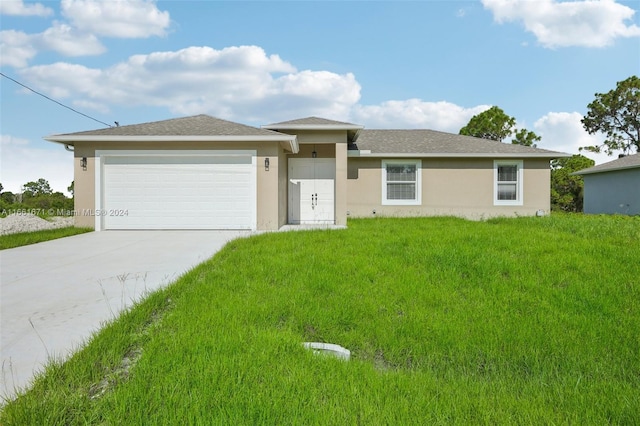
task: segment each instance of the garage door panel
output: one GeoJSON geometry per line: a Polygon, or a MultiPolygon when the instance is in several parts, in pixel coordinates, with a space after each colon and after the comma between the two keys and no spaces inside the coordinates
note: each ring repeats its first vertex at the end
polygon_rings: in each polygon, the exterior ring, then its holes
{"type": "Polygon", "coordinates": [[[110,157],[104,160],[104,209],[107,213],[104,219],[104,228],[109,229],[251,229],[255,222],[255,170],[250,156],[216,156],[200,157],[110,157]],[[127,214],[113,216],[108,213],[121,211],[127,214]]]}

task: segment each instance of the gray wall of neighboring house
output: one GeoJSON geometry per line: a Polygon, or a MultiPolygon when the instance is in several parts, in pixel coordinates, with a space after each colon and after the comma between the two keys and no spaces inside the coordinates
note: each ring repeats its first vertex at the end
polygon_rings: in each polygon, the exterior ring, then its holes
{"type": "Polygon", "coordinates": [[[602,213],[609,214],[615,214],[640,215],[640,168],[630,169],[584,175],[584,213],[598,214],[602,213]]]}

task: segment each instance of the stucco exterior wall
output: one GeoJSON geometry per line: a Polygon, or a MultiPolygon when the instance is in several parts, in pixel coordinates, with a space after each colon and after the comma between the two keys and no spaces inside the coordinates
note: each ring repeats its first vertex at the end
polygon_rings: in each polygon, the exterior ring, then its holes
{"type": "Polygon", "coordinates": [[[286,129],[277,131],[281,133],[296,135],[299,144],[324,144],[347,143],[347,132],[343,130],[297,130],[286,129]]]}
{"type": "Polygon", "coordinates": [[[90,212],[95,211],[95,149],[91,146],[87,144],[76,144],[74,151],[74,208],[75,212],[74,223],[76,227],[83,227],[94,228],[95,224],[95,218],[90,212]],[[87,170],[83,170],[81,166],[81,161],[82,157],[87,157],[87,170]]]}
{"type": "Polygon", "coordinates": [[[298,154],[288,154],[288,158],[312,158],[312,154],[315,149],[317,158],[335,158],[335,144],[300,144],[300,148],[298,154]]]}
{"type": "MultiPolygon", "coordinates": [[[[275,230],[288,222],[288,162],[290,158],[311,158],[314,150],[319,158],[334,158],[336,162],[335,191],[335,220],[337,225],[346,225],[346,217],[455,215],[475,219],[497,216],[532,215],[539,210],[550,211],[549,161],[545,159],[524,159],[523,179],[523,204],[516,206],[494,206],[494,162],[492,158],[472,159],[423,158],[421,172],[421,205],[410,206],[382,205],[382,158],[347,157],[347,131],[295,131],[300,143],[300,152],[294,155],[286,152],[278,142],[180,142],[158,143],[144,142],[128,143],[124,142],[114,143],[79,142],[75,143],[74,164],[76,226],[95,227],[95,215],[81,213],[95,211],[96,159],[96,150],[165,150],[169,151],[214,150],[250,150],[256,152],[257,230],[275,230]],[[87,171],[81,168],[81,157],[87,157],[87,171]],[[269,170],[265,170],[265,158],[269,158],[269,170]]],[[[639,171],[635,171],[636,187],[639,171]]],[[[639,204],[639,196],[635,200],[635,206],[639,204]]]]}
{"type": "Polygon", "coordinates": [[[288,202],[288,160],[287,155],[282,149],[278,156],[278,182],[279,186],[277,203],[279,208],[278,213],[278,228],[286,224],[288,220],[288,208],[287,210],[288,202]]]}
{"type": "Polygon", "coordinates": [[[524,160],[523,189],[523,204],[519,206],[494,206],[494,166],[493,159],[449,159],[423,158],[421,173],[421,205],[411,205],[403,206],[382,204],[382,158],[349,158],[347,194],[348,198],[347,207],[350,217],[396,216],[423,216],[450,215],[476,219],[499,216],[534,215],[539,210],[550,211],[550,169],[548,160],[524,160]]]}
{"type": "Polygon", "coordinates": [[[275,230],[279,228],[279,218],[280,212],[278,203],[275,201],[279,199],[279,170],[281,166],[279,159],[279,155],[282,150],[279,145],[271,143],[267,146],[256,146],[257,154],[257,230],[275,230]],[[264,164],[268,156],[270,161],[269,170],[267,171],[264,164]]]}
{"type": "Polygon", "coordinates": [[[348,196],[347,181],[348,164],[347,151],[347,143],[338,143],[335,145],[336,167],[336,176],[335,180],[336,184],[335,193],[335,224],[341,226],[346,226],[347,224],[348,196]]]}
{"type": "Polygon", "coordinates": [[[257,154],[257,229],[262,230],[276,230],[282,225],[282,213],[278,201],[281,197],[279,181],[282,177],[280,170],[283,166],[286,174],[286,161],[281,162],[285,156],[284,151],[278,142],[248,142],[244,143],[230,142],[214,142],[210,143],[194,142],[148,143],[143,142],[135,143],[112,143],[76,142],[74,156],[74,170],[75,226],[95,228],[95,216],[89,213],[95,211],[95,171],[96,163],[95,159],[97,150],[163,150],[171,151],[198,150],[255,150],[257,154]],[[87,170],[82,170],[80,163],[82,157],[87,157],[87,170]],[[265,170],[264,160],[267,156],[270,160],[269,171],[265,170]]]}
{"type": "Polygon", "coordinates": [[[594,214],[613,214],[640,215],[640,169],[630,169],[584,175],[584,212],[594,214]]]}

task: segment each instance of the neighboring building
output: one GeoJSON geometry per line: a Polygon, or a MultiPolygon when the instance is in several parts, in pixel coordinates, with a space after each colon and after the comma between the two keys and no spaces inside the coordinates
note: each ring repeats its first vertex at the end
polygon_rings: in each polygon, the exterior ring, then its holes
{"type": "Polygon", "coordinates": [[[604,213],[609,214],[640,215],[640,153],[624,156],[613,161],[602,164],[573,173],[575,175],[581,175],[584,179],[584,212],[596,214],[604,213]]]}
{"type": "Polygon", "coordinates": [[[550,160],[570,155],[551,151],[429,130],[364,130],[363,126],[314,117],[271,124],[257,128],[202,115],[156,122],[51,136],[44,139],[74,148],[76,225],[105,229],[242,229],[275,230],[286,224],[327,224],[346,225],[347,217],[452,215],[477,219],[498,216],[532,215],[550,211],[550,160]]]}

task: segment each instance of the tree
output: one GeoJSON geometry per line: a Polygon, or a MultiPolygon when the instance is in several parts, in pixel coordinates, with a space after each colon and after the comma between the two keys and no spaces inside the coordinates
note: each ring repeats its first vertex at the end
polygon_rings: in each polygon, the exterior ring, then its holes
{"type": "Polygon", "coordinates": [[[502,142],[507,137],[513,133],[513,128],[515,125],[515,119],[505,114],[503,110],[496,106],[494,106],[489,109],[472,117],[467,125],[460,129],[459,134],[493,140],[502,142]]]}
{"type": "Polygon", "coordinates": [[[568,158],[562,158],[551,161],[551,209],[569,212],[581,212],[583,208],[584,185],[582,176],[573,176],[572,173],[593,166],[596,162],[579,154],[568,158]]]}
{"type": "Polygon", "coordinates": [[[71,193],[72,199],[74,196],[74,181],[72,181],[69,187],[67,187],[68,192],[71,193]]]}
{"type": "Polygon", "coordinates": [[[489,109],[472,117],[467,125],[460,129],[460,134],[503,142],[502,141],[510,136],[515,135],[512,141],[513,144],[536,147],[535,143],[542,139],[533,132],[526,129],[521,129],[517,130],[515,125],[516,121],[515,118],[508,116],[503,110],[496,106],[494,106],[489,109]]]}
{"type": "Polygon", "coordinates": [[[49,195],[53,192],[47,180],[40,178],[35,182],[31,181],[23,185],[23,194],[28,197],[37,197],[43,195],[49,195]]]}
{"type": "Polygon", "coordinates": [[[632,76],[627,79],[617,83],[616,88],[606,93],[595,93],[595,100],[588,105],[588,111],[581,121],[585,129],[589,134],[604,133],[607,137],[602,145],[582,147],[580,149],[598,153],[603,151],[611,156],[615,151],[621,150],[625,154],[633,153],[633,151],[640,152],[640,79],[636,76],[632,76]]]}
{"type": "Polygon", "coordinates": [[[523,128],[515,132],[514,140],[512,140],[512,144],[517,144],[525,146],[529,146],[534,148],[538,145],[534,142],[539,142],[542,138],[533,132],[523,128]]]}
{"type": "Polygon", "coordinates": [[[16,202],[16,195],[9,191],[5,191],[0,194],[0,200],[5,203],[8,204],[12,204],[16,202]]]}

